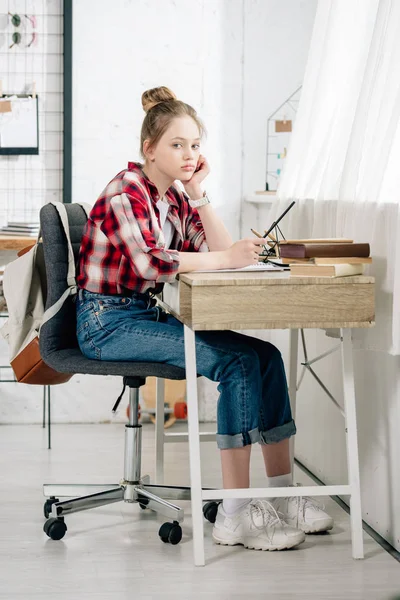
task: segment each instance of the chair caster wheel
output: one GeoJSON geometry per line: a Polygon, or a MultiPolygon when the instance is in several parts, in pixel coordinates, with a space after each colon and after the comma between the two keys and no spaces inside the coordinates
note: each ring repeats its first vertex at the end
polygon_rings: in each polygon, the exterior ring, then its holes
{"type": "Polygon", "coordinates": [[[54,540],[59,540],[63,538],[67,530],[67,527],[65,523],[63,518],[50,518],[44,523],[43,529],[47,536],[54,540]]]}
{"type": "Polygon", "coordinates": [[[138,499],[138,503],[141,509],[144,510],[148,508],[149,500],[148,498],[143,496],[139,496],[138,499]]]}
{"type": "Polygon", "coordinates": [[[50,499],[48,499],[45,501],[43,510],[45,518],[48,519],[50,516],[52,509],[52,505],[55,503],[59,502],[59,499],[54,497],[55,496],[51,496],[50,499]]]}
{"type": "Polygon", "coordinates": [[[164,543],[170,543],[174,545],[178,544],[182,538],[182,530],[179,524],[175,521],[172,523],[168,523],[170,522],[165,523],[160,527],[159,531],[159,535],[161,539],[164,543]]]}
{"type": "Polygon", "coordinates": [[[218,510],[218,505],[219,507],[220,502],[211,501],[206,503],[203,507],[203,514],[206,520],[207,520],[211,523],[215,523],[218,510]]]}

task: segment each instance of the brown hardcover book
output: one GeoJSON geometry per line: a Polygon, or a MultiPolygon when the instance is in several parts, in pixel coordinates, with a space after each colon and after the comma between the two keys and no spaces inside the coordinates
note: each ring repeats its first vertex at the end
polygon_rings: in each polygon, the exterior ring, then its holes
{"type": "Polygon", "coordinates": [[[281,258],[302,258],[325,257],[369,257],[370,251],[370,247],[368,243],[363,243],[343,244],[290,244],[280,245],[280,254],[281,258]]]}
{"type": "Polygon", "coordinates": [[[363,274],[364,266],[363,264],[342,264],[320,265],[293,264],[290,268],[290,275],[294,277],[335,277],[360,275],[363,274]]]}
{"type": "Polygon", "coordinates": [[[347,263],[348,264],[372,264],[372,257],[325,257],[303,258],[295,258],[291,257],[290,259],[285,259],[284,263],[295,264],[307,264],[326,265],[347,263]]]}

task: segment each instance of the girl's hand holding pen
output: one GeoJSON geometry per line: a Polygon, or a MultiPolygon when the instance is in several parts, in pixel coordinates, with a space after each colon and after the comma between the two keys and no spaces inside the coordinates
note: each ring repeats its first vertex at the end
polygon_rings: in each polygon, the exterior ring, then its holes
{"type": "Polygon", "coordinates": [[[239,268],[251,265],[257,263],[259,260],[259,256],[262,252],[262,248],[265,244],[265,240],[262,238],[250,238],[240,240],[232,245],[230,248],[224,251],[226,255],[227,261],[226,268],[239,268]]]}

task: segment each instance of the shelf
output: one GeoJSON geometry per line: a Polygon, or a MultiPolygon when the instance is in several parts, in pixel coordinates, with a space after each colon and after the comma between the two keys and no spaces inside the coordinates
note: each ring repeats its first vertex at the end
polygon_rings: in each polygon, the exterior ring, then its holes
{"type": "Polygon", "coordinates": [[[245,197],[245,202],[248,203],[260,205],[271,205],[277,198],[276,191],[257,191],[253,194],[245,197]]]}

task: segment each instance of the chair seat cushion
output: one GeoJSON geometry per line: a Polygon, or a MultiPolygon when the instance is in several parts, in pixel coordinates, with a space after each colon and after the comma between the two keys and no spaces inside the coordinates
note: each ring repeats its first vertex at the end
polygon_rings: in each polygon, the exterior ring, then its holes
{"type": "Polygon", "coordinates": [[[184,369],[171,365],[162,363],[107,361],[94,360],[86,358],[81,352],[79,348],[72,348],[55,351],[46,357],[45,362],[55,370],[62,373],[126,376],[135,376],[146,377],[153,376],[168,379],[173,379],[180,380],[185,379],[186,374],[184,369]]]}

